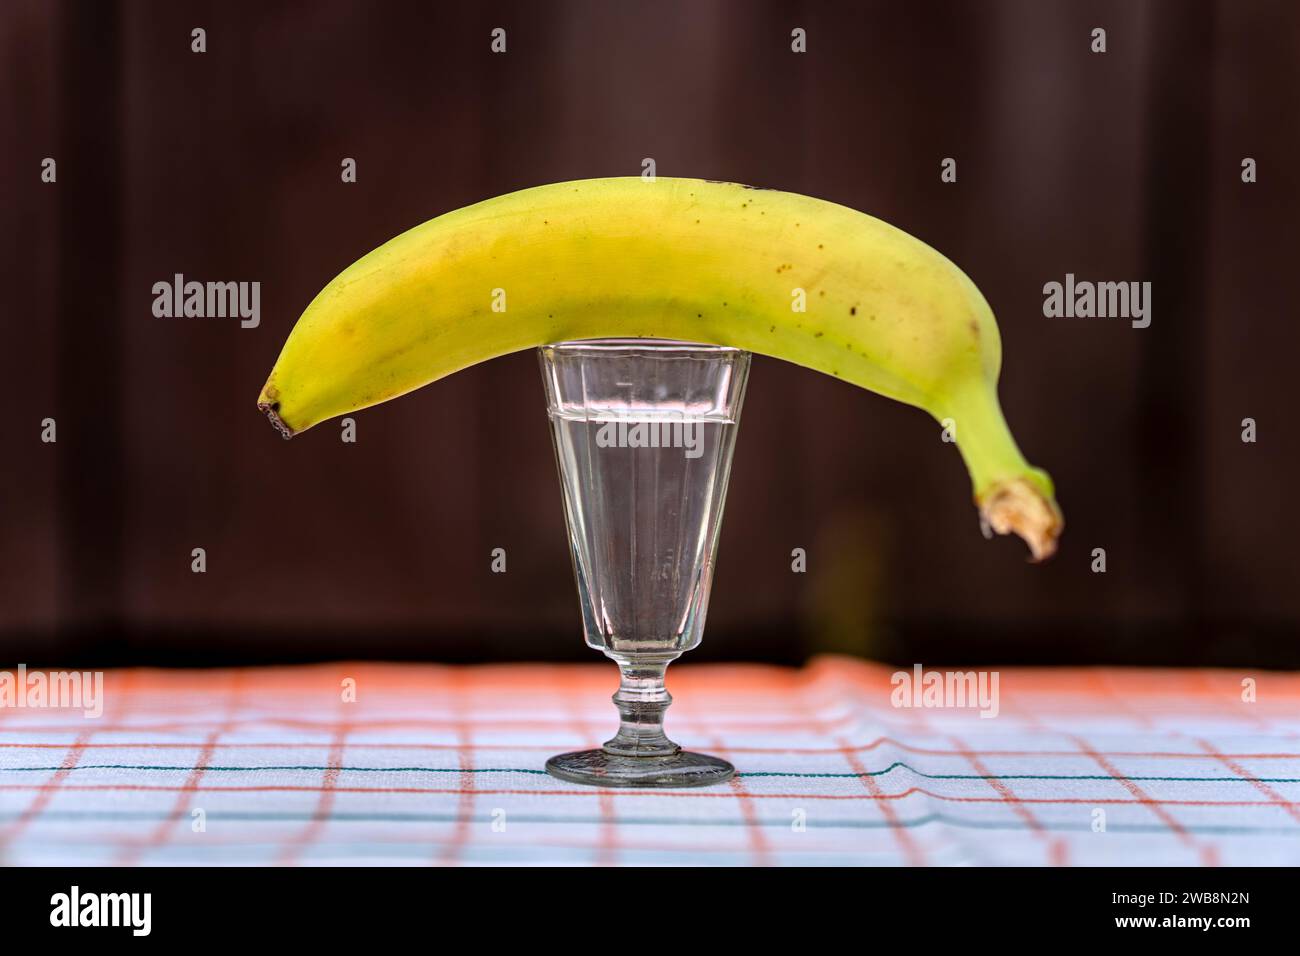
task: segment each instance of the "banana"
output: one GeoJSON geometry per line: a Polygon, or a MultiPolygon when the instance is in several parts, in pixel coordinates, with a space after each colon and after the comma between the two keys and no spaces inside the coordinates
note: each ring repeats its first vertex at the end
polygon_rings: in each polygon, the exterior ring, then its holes
{"type": "Polygon", "coordinates": [[[1063,523],[1048,474],[1027,464],[1006,425],[995,391],[1002,357],[999,333],[988,303],[964,273],[931,247],[887,223],[843,206],[795,194],[703,180],[629,177],[568,182],[525,189],[448,213],[397,236],[348,267],[314,298],[293,328],[257,403],[287,439],[326,419],[386,401],[480,361],[550,342],[601,337],[655,337],[724,344],[794,362],[921,408],[954,430],[985,525],[1000,533],[1015,532],[1026,541],[1036,561],[1052,554],[1063,523]]]}

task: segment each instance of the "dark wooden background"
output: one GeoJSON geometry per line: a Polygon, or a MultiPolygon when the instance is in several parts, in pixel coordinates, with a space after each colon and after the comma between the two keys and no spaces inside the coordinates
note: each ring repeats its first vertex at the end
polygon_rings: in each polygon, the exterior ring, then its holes
{"type": "Polygon", "coordinates": [[[697,657],[796,661],[824,649],[904,661],[1300,665],[1296,416],[1300,186],[1300,6],[1282,2],[625,2],[419,3],[6,2],[0,12],[0,244],[0,663],[209,663],[334,657],[592,659],[583,645],[534,356],[518,353],[358,415],[359,442],[343,445],[332,423],[285,444],[253,409],[256,394],[302,306],[343,266],[399,231],[452,208],[531,184],[636,172],[652,156],[660,174],[737,180],[813,194],[874,213],[929,241],[967,270],[995,307],[1004,337],[1003,404],[1028,457],[1054,474],[1069,526],[1055,561],[1032,568],[1017,542],[982,540],[959,457],[925,415],[779,361],[756,358],[740,437],[706,639],[697,657]],[[1041,285],[1068,272],[1090,279],[1153,281],[1153,325],[1043,318],[1041,285]],[[194,278],[262,282],[262,324],[153,318],[151,285],[178,272],[194,278]],[[940,183],[940,159],[958,158],[958,183],[940,183]],[[359,183],[340,183],[341,158],[357,158],[359,183]],[[489,573],[492,548],[508,549],[508,573],[489,573]],[[43,157],[58,159],[58,184],[39,182],[43,157]],[[791,548],[808,549],[808,573],[790,573],[791,548]],[[1258,419],[1258,443],[1240,442],[1241,418],[1258,419]],[[190,573],[191,548],[207,549],[208,573],[190,573]],[[1244,156],[1258,159],[1259,183],[1240,182],[1244,156]],[[507,29],[508,54],[490,53],[489,32],[507,29]],[[57,418],[58,444],[39,442],[44,417],[57,418]],[[789,52],[794,26],[808,30],[808,53],[789,52]],[[1108,573],[1090,573],[1092,548],[1107,549],[1108,573]],[[1109,31],[1105,55],[1088,50],[1095,26],[1109,31]],[[189,52],[194,26],[207,29],[207,53],[189,52]]]}

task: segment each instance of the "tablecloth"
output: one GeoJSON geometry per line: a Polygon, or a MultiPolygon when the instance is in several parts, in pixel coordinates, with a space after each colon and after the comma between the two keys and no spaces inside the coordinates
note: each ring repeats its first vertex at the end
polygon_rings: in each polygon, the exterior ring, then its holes
{"type": "Polygon", "coordinates": [[[587,788],[551,778],[542,767],[552,753],[597,745],[614,731],[614,665],[458,667],[356,663],[254,669],[109,671],[101,716],[37,707],[0,707],[0,862],[11,865],[705,864],[710,865],[1030,864],[1298,864],[1300,856],[1300,675],[1262,671],[1051,669],[1000,669],[996,715],[899,696],[899,668],[832,656],[799,668],[678,663],[669,669],[668,733],[686,746],[725,757],[739,768],[732,782],[711,788],[650,791],[587,788]]]}

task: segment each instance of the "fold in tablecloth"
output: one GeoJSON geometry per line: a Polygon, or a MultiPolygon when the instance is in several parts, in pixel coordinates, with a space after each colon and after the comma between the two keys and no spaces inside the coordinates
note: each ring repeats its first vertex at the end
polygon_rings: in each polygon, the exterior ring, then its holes
{"type": "Polygon", "coordinates": [[[131,670],[107,673],[102,717],[88,719],[80,711],[0,706],[0,862],[13,865],[430,864],[1298,864],[1300,856],[1300,675],[1269,672],[1005,669],[998,672],[997,717],[983,718],[975,708],[895,706],[902,691],[893,667],[822,657],[803,669],[680,663],[669,669],[668,733],[685,746],[726,757],[740,769],[732,783],[700,790],[640,791],[590,789],[553,779],[541,769],[551,753],[597,745],[615,729],[613,665],[452,667],[360,664],[208,671],[131,670]]]}

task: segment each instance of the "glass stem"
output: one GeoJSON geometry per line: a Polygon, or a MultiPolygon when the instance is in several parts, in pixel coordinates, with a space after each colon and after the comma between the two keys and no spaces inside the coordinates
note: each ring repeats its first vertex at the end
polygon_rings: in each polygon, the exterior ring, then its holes
{"type": "Polygon", "coordinates": [[[617,735],[603,745],[604,751],[611,754],[636,757],[670,756],[678,752],[680,747],[667,738],[663,729],[664,714],[672,699],[665,686],[665,674],[668,664],[679,655],[674,654],[666,658],[638,658],[634,660],[614,657],[621,670],[621,685],[612,699],[620,714],[620,726],[617,735]]]}

